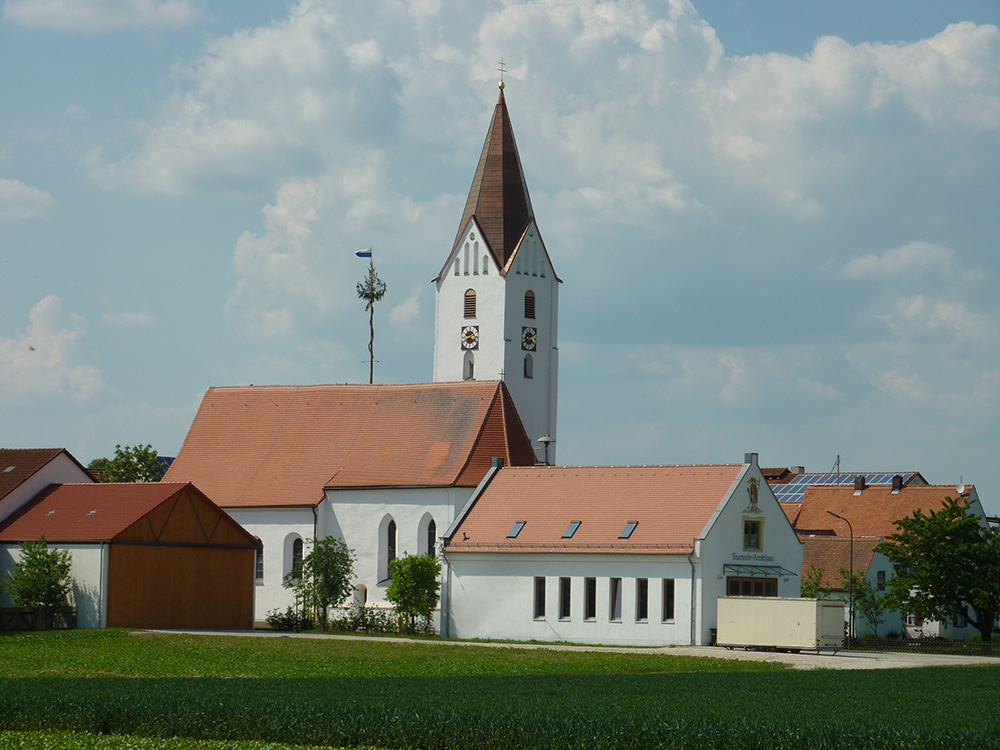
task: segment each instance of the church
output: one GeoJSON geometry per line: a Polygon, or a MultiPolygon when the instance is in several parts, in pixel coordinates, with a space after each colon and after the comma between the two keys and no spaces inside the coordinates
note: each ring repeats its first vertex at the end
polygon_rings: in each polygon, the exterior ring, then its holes
{"type": "Polygon", "coordinates": [[[441,631],[444,636],[662,645],[711,643],[718,595],[798,596],[803,548],[762,475],[754,453],[741,462],[711,466],[556,467],[559,280],[535,218],[501,83],[500,91],[454,241],[434,281],[436,290],[433,382],[404,385],[257,386],[209,388],[165,482],[192,482],[260,542],[256,563],[255,620],[294,602],[283,581],[314,540],[336,535],[356,552],[355,602],[383,606],[390,560],[407,553],[439,555],[442,561],[441,631]]]}

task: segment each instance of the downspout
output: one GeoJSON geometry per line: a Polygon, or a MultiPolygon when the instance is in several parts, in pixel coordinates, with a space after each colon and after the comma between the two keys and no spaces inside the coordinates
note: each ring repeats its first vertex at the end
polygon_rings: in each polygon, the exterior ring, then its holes
{"type": "Polygon", "coordinates": [[[108,598],[108,562],[109,544],[105,542],[101,546],[100,581],[100,609],[98,615],[99,618],[98,627],[103,629],[107,627],[108,598]]]}
{"type": "Polygon", "coordinates": [[[451,566],[442,544],[441,558],[444,565],[444,583],[442,595],[441,610],[441,637],[446,638],[452,637],[451,632],[451,566]]]}
{"type": "Polygon", "coordinates": [[[696,638],[697,622],[699,618],[696,608],[696,598],[695,585],[696,581],[695,570],[695,564],[693,558],[693,553],[689,553],[687,556],[691,569],[691,622],[690,645],[697,645],[696,638]]]}

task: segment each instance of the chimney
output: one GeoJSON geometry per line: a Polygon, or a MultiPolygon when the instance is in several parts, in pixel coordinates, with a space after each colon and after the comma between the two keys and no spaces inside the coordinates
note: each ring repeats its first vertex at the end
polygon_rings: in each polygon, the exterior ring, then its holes
{"type": "Polygon", "coordinates": [[[897,474],[892,477],[892,487],[891,494],[898,494],[902,488],[903,484],[903,480],[902,476],[897,474]]]}
{"type": "Polygon", "coordinates": [[[805,471],[805,466],[793,466],[789,467],[789,471],[793,474],[796,475],[807,473],[805,471]]]}
{"type": "Polygon", "coordinates": [[[491,460],[491,467],[498,468],[502,468],[504,465],[504,459],[501,457],[493,457],[491,460]]]}
{"type": "Polygon", "coordinates": [[[866,481],[864,475],[856,475],[854,482],[854,495],[860,495],[866,487],[866,481]]]}
{"type": "Polygon", "coordinates": [[[758,461],[758,454],[749,452],[745,454],[744,459],[744,463],[747,464],[756,465],[758,461]]]}

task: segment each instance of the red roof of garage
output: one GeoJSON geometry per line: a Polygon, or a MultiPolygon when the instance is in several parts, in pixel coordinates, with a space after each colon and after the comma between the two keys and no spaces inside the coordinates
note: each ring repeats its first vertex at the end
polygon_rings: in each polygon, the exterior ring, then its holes
{"type": "Polygon", "coordinates": [[[311,506],[322,500],[325,488],[416,486],[476,486],[489,468],[493,457],[502,457],[508,465],[533,465],[536,457],[506,387],[496,380],[402,385],[335,385],[226,387],[208,389],[179,454],[164,477],[166,481],[192,481],[222,507],[311,506]]]}
{"type": "Polygon", "coordinates": [[[9,517],[0,527],[0,542],[21,542],[45,537],[47,542],[101,542],[122,541],[218,543],[257,546],[257,541],[190,483],[55,484],[51,485],[9,517]]]}

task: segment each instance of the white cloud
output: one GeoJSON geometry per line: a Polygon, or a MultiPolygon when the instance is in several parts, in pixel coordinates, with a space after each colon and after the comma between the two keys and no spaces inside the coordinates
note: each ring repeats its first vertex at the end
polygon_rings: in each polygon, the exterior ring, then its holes
{"type": "Polygon", "coordinates": [[[80,363],[77,350],[80,339],[86,334],[86,323],[77,315],[64,315],[60,298],[50,295],[40,301],[31,311],[29,325],[25,333],[11,338],[0,337],[0,402],[10,405],[20,403],[26,400],[37,401],[60,399],[70,394],[76,402],[86,402],[106,388],[101,371],[93,365],[80,363]]]}
{"type": "Polygon", "coordinates": [[[871,254],[852,259],[841,268],[841,275],[847,278],[863,278],[908,275],[934,272],[945,273],[950,272],[954,257],[954,251],[949,248],[923,241],[914,241],[900,247],[887,251],[881,255],[871,254]]]}
{"type": "Polygon", "coordinates": [[[969,310],[963,302],[952,302],[930,299],[921,294],[896,300],[893,312],[878,317],[900,336],[936,336],[948,341],[971,342],[983,339],[995,328],[988,319],[969,310]]]}
{"type": "Polygon", "coordinates": [[[109,313],[102,316],[102,322],[106,325],[117,327],[142,327],[155,325],[157,321],[156,316],[148,313],[128,312],[123,312],[119,313],[109,313]]]}
{"type": "Polygon", "coordinates": [[[3,9],[3,18],[12,23],[26,27],[62,31],[93,32],[106,32],[120,29],[141,27],[178,28],[191,24],[200,17],[199,3],[188,0],[7,0],[3,9]]]}
{"type": "Polygon", "coordinates": [[[926,401],[930,396],[930,392],[927,386],[918,374],[895,369],[878,373],[875,378],[876,385],[882,392],[898,399],[912,401],[926,401]]]}
{"type": "Polygon", "coordinates": [[[409,326],[416,322],[420,316],[420,306],[419,301],[421,290],[417,287],[406,300],[394,306],[391,311],[389,316],[389,320],[392,325],[398,327],[404,327],[409,326]]]}
{"type": "Polygon", "coordinates": [[[0,222],[13,222],[45,216],[56,203],[51,195],[37,188],[26,185],[16,180],[0,178],[0,222]]]}

